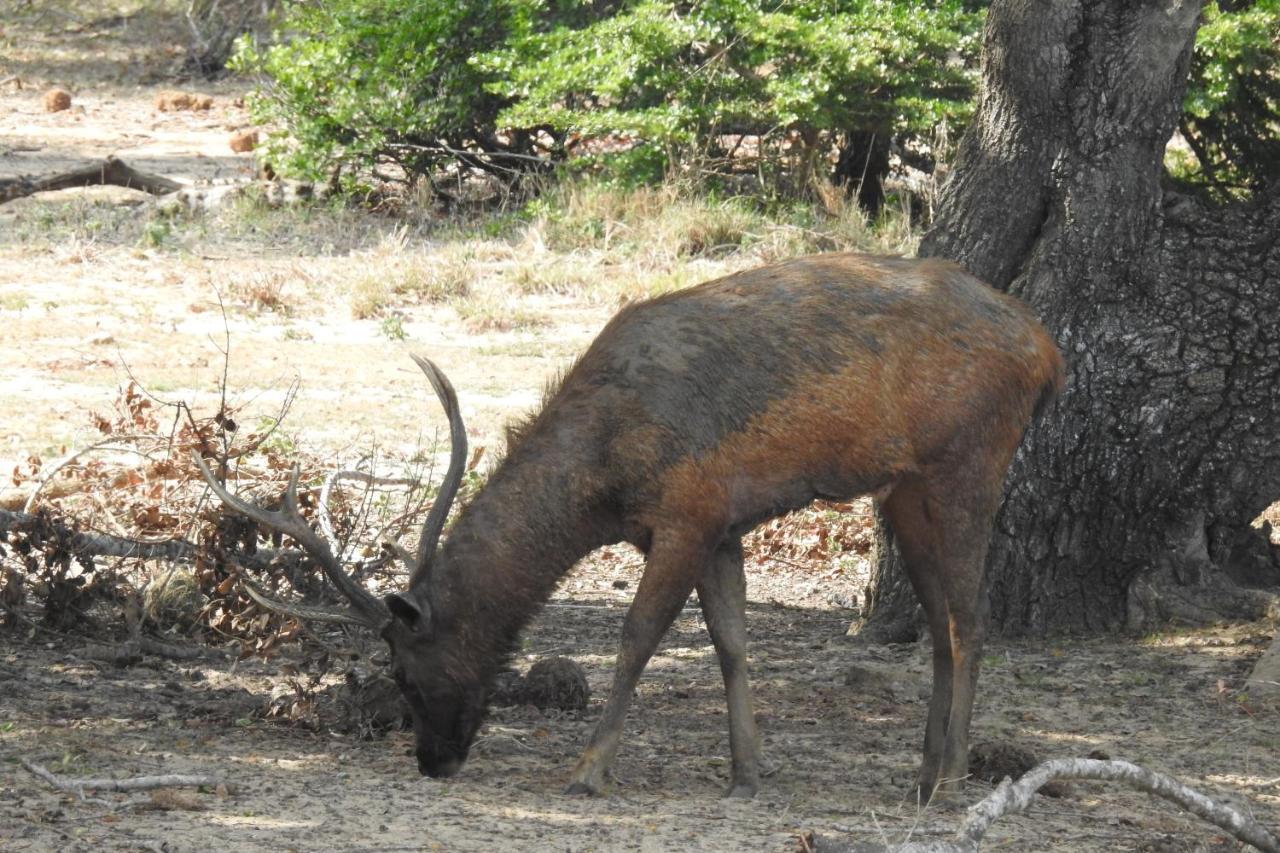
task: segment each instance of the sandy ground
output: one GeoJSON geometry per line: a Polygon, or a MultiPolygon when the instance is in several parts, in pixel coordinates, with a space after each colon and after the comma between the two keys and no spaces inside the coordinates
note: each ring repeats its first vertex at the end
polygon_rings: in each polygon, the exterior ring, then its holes
{"type": "MultiPolygon", "coordinates": [[[[582,718],[519,707],[495,709],[464,772],[445,783],[417,777],[406,732],[363,742],[264,719],[273,688],[287,680],[289,659],[233,662],[216,649],[195,663],[148,658],[127,669],[94,662],[81,651],[85,640],[22,628],[0,635],[0,850],[798,850],[804,831],[846,839],[900,840],[949,832],[962,816],[936,809],[920,815],[906,796],[915,771],[928,693],[927,657],[922,646],[864,647],[844,637],[864,578],[865,561],[752,559],[749,571],[753,677],[770,774],[755,802],[721,801],[727,770],[727,732],[718,668],[696,610],[687,610],[650,666],[638,692],[609,797],[587,801],[559,793],[606,692],[621,615],[637,579],[638,561],[622,551],[597,556],[575,569],[529,634],[518,666],[549,654],[570,654],[586,668],[595,699],[582,718]],[[21,757],[73,776],[211,773],[226,779],[230,792],[77,796],[51,792],[19,765],[21,757]]],[[[160,395],[214,405],[226,330],[233,343],[229,385],[250,410],[270,413],[294,375],[304,383],[289,422],[299,440],[344,460],[374,445],[407,455],[438,423],[405,350],[427,351],[457,384],[475,445],[496,443],[503,422],[536,403],[542,387],[604,324],[609,308],[549,297],[529,300],[544,321],[530,330],[472,332],[444,305],[404,308],[402,340],[388,338],[377,319],[356,320],[330,285],[353,267],[430,257],[429,244],[405,246],[394,221],[366,223],[359,239],[311,223],[256,221],[233,232],[186,223],[158,234],[141,197],[128,191],[92,190],[17,201],[0,210],[0,472],[35,454],[48,459],[89,440],[89,411],[106,409],[131,374],[160,395]],[[235,299],[236,283],[279,276],[298,306],[290,312],[253,311],[235,299]],[[225,325],[216,292],[233,293],[225,325]]],[[[991,643],[986,655],[973,741],[1017,742],[1048,758],[1103,752],[1173,774],[1276,825],[1280,824],[1280,714],[1240,693],[1249,665],[1274,634],[1274,625],[1248,625],[1142,639],[991,643]]],[[[192,182],[236,179],[252,173],[252,156],[231,154],[226,138],[249,121],[237,103],[244,84],[183,84],[150,79],[171,51],[162,38],[144,48],[114,26],[96,29],[55,17],[45,20],[39,57],[16,48],[0,73],[23,81],[0,85],[0,177],[55,171],[114,153],[136,167],[192,182]],[[190,88],[215,96],[211,113],[158,113],[151,104],[158,88],[190,88]],[[45,114],[38,96],[53,83],[69,86],[76,101],[70,112],[45,114]]],[[[1039,798],[1029,814],[1000,822],[988,837],[987,850],[1238,850],[1217,831],[1164,804],[1109,786],[1074,783],[1060,798],[1039,798]]],[[[962,800],[976,802],[987,788],[975,783],[962,800]]]]}

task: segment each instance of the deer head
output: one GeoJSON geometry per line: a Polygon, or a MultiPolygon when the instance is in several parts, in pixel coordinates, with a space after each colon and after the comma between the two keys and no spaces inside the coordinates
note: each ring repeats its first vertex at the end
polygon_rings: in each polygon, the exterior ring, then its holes
{"type": "Polygon", "coordinates": [[[409,570],[410,580],[407,590],[377,599],[348,575],[326,542],[301,516],[297,503],[298,468],[294,468],[280,511],[268,511],[231,495],[197,455],[196,459],[205,480],[225,504],[263,526],[295,539],[351,604],[344,611],[325,611],[280,603],[250,587],[250,595],[263,605],[298,617],[365,625],[380,634],[391,648],[391,673],[408,704],[414,725],[419,772],[434,777],[452,776],[463,764],[484,714],[488,690],[481,676],[460,662],[460,639],[442,632],[431,604],[431,582],[440,536],[463,475],[467,453],[465,429],[453,387],[440,369],[426,358],[412,356],[429,379],[449,419],[451,452],[448,470],[422,528],[416,557],[398,547],[394,549],[409,570]]]}

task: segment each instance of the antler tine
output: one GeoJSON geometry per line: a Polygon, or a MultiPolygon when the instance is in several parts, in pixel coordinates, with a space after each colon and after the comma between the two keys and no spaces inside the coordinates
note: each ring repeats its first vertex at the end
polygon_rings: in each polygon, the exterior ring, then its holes
{"type": "Polygon", "coordinates": [[[279,600],[269,595],[246,577],[241,576],[241,580],[249,597],[266,609],[291,617],[308,621],[358,625],[370,627],[370,622],[351,609],[341,610],[295,604],[279,600]]]}
{"type": "Polygon", "coordinates": [[[382,547],[402,563],[411,575],[415,572],[418,564],[415,555],[411,553],[407,549],[396,542],[388,540],[382,543],[382,547]]]}
{"type": "Polygon", "coordinates": [[[427,376],[449,420],[451,454],[448,468],[435,500],[423,524],[415,566],[411,572],[410,588],[429,576],[441,533],[461,482],[467,457],[467,438],[455,391],[445,374],[430,360],[415,354],[410,354],[414,361],[427,376]]]}
{"type": "Polygon", "coordinates": [[[357,615],[352,617],[369,627],[378,628],[386,621],[388,615],[384,606],[366,590],[358,585],[342,568],[325,541],[303,519],[298,508],[297,489],[300,473],[296,465],[292,471],[284,499],[283,511],[270,511],[249,503],[233,495],[216,479],[199,454],[192,453],[205,481],[224,504],[266,527],[289,536],[297,541],[308,555],[319,564],[326,576],[352,604],[357,615]]]}

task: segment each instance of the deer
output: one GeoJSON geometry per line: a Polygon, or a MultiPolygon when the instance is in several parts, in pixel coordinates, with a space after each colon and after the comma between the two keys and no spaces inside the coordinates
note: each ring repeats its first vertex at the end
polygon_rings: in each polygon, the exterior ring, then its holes
{"type": "Polygon", "coordinates": [[[566,794],[602,794],[637,682],[662,637],[695,590],[721,670],[727,702],[731,777],[726,797],[754,797],[760,786],[761,743],[748,682],[743,536],[756,525],[820,499],[842,501],[871,494],[890,527],[932,636],[932,686],[916,788],[923,801],[957,792],[968,771],[968,737],[985,630],[984,563],[1006,473],[1027,428],[1061,389],[1064,367],[1056,345],[1026,305],[946,261],[834,253],[799,258],[730,275],[622,308],[564,375],[535,414],[509,431],[506,455],[458,513],[443,544],[439,541],[468,457],[456,390],[435,363],[414,354],[448,417],[451,447],[448,470],[423,525],[416,554],[399,549],[409,569],[408,588],[378,598],[353,580],[298,512],[296,469],[279,510],[268,511],[232,496],[199,460],[206,480],[228,506],[299,543],[351,603],[341,618],[371,627],[390,645],[390,670],[411,712],[418,771],[429,777],[450,777],[460,770],[485,715],[490,682],[512,657],[522,630],[576,561],[603,545],[626,541],[645,555],[645,567],[623,622],[614,678],[593,733],[572,772],[566,794]]]}

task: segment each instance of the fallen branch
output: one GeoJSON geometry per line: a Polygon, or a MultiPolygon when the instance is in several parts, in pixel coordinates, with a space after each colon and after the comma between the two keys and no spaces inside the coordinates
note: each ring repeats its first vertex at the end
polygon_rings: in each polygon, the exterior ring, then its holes
{"type": "Polygon", "coordinates": [[[64,777],[53,773],[41,766],[33,763],[24,758],[20,758],[21,764],[30,772],[55,789],[83,797],[85,790],[124,792],[173,787],[217,787],[224,784],[219,778],[206,775],[174,775],[144,776],[121,779],[64,777]]]}
{"type": "Polygon", "coordinates": [[[123,442],[147,440],[153,437],[142,435],[119,435],[93,444],[71,453],[51,464],[44,466],[36,480],[36,484],[22,507],[23,512],[30,513],[35,506],[41,491],[64,468],[76,462],[84,455],[102,450],[130,453],[146,457],[146,453],[136,448],[123,445],[123,442]]]}
{"type": "Polygon", "coordinates": [[[98,556],[144,559],[190,560],[196,556],[198,548],[185,540],[173,539],[154,541],[137,540],[105,534],[97,534],[74,530],[61,521],[39,513],[18,512],[0,509],[0,537],[12,530],[18,531],[41,527],[66,544],[71,553],[98,556]]]}
{"type": "Polygon", "coordinates": [[[209,652],[196,648],[165,643],[149,637],[139,637],[121,643],[109,644],[91,644],[83,648],[79,654],[85,658],[107,663],[122,668],[135,665],[148,655],[174,660],[192,660],[205,656],[209,652]]]}
{"type": "Polygon", "coordinates": [[[818,845],[818,850],[891,850],[897,853],[977,853],[983,836],[994,822],[1004,814],[1021,812],[1031,804],[1036,791],[1049,782],[1062,779],[1090,779],[1122,782],[1130,786],[1169,800],[1224,830],[1237,839],[1268,853],[1280,853],[1280,840],[1262,825],[1228,806],[1220,804],[1169,776],[1120,760],[1058,759],[1042,763],[1025,774],[1015,783],[1007,778],[992,793],[969,809],[965,823],[952,841],[925,841],[887,846],[860,844],[855,848],[827,843],[818,845]]]}
{"type": "Polygon", "coordinates": [[[1059,759],[1045,762],[1028,772],[1016,784],[1007,779],[998,786],[996,791],[972,808],[958,838],[970,845],[967,849],[977,850],[977,843],[993,822],[1006,812],[1024,810],[1031,802],[1036,791],[1045,784],[1056,779],[1090,779],[1118,781],[1171,801],[1228,832],[1236,838],[1269,853],[1280,853],[1280,839],[1250,818],[1225,805],[1220,804],[1169,776],[1121,760],[1059,759]]]}
{"type": "MultiPolygon", "coordinates": [[[[10,531],[21,532],[25,529],[39,529],[63,542],[72,554],[91,556],[102,556],[148,560],[191,561],[199,554],[199,548],[186,540],[176,539],[149,541],[98,533],[91,533],[75,530],[61,520],[38,513],[27,513],[0,509],[0,538],[10,531]]],[[[260,548],[252,554],[240,552],[230,555],[240,565],[252,568],[266,568],[278,560],[298,560],[303,555],[295,549],[278,549],[260,548]]]]}
{"type": "Polygon", "coordinates": [[[135,170],[111,155],[100,163],[43,178],[35,178],[24,176],[0,179],[0,204],[38,193],[73,188],[101,185],[112,185],[141,190],[152,195],[163,195],[176,192],[183,188],[182,184],[164,177],[135,170]]]}

